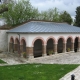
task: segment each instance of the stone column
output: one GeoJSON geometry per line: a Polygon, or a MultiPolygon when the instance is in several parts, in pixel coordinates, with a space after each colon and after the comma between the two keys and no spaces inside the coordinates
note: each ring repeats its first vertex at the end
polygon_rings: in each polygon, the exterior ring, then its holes
{"type": "Polygon", "coordinates": [[[17,53],[17,44],[14,44],[14,53],[17,53]]]}
{"type": "Polygon", "coordinates": [[[46,52],[46,45],[43,45],[42,48],[42,56],[46,56],[47,55],[46,52]]]}
{"type": "Polygon", "coordinates": [[[23,49],[23,45],[20,45],[20,52],[22,55],[23,49]]]}
{"type": "Polygon", "coordinates": [[[57,44],[54,44],[54,54],[58,53],[57,52],[57,44]]]}
{"type": "Polygon", "coordinates": [[[78,42],[78,53],[80,50],[80,42],[78,42]]]}
{"type": "Polygon", "coordinates": [[[27,53],[27,59],[32,59],[34,57],[33,54],[33,47],[26,47],[26,53],[27,51],[26,55],[27,53]]]}
{"type": "Polygon", "coordinates": [[[13,43],[9,43],[9,51],[13,53],[14,51],[14,47],[13,43]]]}
{"type": "Polygon", "coordinates": [[[9,52],[11,52],[12,44],[13,43],[9,43],[9,52]]]}
{"type": "Polygon", "coordinates": [[[63,53],[66,53],[66,43],[63,43],[63,53]]]}
{"type": "Polygon", "coordinates": [[[20,47],[17,43],[16,48],[17,46],[16,50],[19,56],[23,57],[23,45],[20,45],[20,47]]]}
{"type": "Polygon", "coordinates": [[[71,52],[74,52],[74,43],[72,43],[71,46],[71,52]]]}

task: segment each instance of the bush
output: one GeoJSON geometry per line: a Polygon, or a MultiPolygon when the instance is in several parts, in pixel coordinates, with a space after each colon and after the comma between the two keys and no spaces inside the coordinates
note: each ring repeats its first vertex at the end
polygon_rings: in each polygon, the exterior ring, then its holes
{"type": "Polygon", "coordinates": [[[26,52],[23,52],[23,57],[26,58],[27,54],[26,56],[26,52]]]}
{"type": "Polygon", "coordinates": [[[67,51],[70,52],[70,48],[68,48],[67,51]]]}
{"type": "Polygon", "coordinates": [[[50,55],[54,53],[53,50],[49,50],[48,53],[50,55]]]}

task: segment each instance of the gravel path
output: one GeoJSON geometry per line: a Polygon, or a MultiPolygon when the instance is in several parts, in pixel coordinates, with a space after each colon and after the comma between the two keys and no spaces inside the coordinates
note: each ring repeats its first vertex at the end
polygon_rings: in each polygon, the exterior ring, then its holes
{"type": "Polygon", "coordinates": [[[29,61],[27,62],[32,63],[38,63],[51,64],[80,64],[80,52],[76,53],[62,53],[49,56],[36,58],[29,61]]]}
{"type": "MultiPolygon", "coordinates": [[[[0,66],[11,65],[20,64],[33,63],[37,63],[50,64],[80,64],[80,52],[76,52],[78,53],[61,53],[49,56],[42,57],[36,58],[29,60],[22,58],[17,57],[9,54],[6,56],[5,54],[4,57],[1,57],[0,55],[0,59],[1,59],[6,62],[8,63],[6,64],[0,64],[0,66]]],[[[75,80],[80,80],[80,66],[71,72],[67,74],[59,80],[71,80],[71,76],[73,73],[76,77],[75,76],[75,80]]]]}
{"type": "Polygon", "coordinates": [[[4,54],[2,58],[1,56],[0,59],[1,59],[11,65],[16,64],[20,64],[24,63],[22,64],[29,63],[37,63],[50,64],[80,64],[80,52],[76,52],[78,53],[62,53],[56,54],[49,56],[42,57],[34,58],[30,60],[25,59],[21,57],[17,57],[10,54],[9,53],[6,57],[6,54],[4,58],[4,54]]]}

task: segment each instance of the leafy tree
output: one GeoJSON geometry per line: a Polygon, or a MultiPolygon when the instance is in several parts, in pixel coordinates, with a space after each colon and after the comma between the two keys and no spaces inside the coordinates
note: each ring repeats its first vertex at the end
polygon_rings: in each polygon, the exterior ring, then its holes
{"type": "Polygon", "coordinates": [[[39,9],[37,9],[33,7],[32,8],[30,18],[30,19],[35,20],[39,20],[39,16],[40,14],[38,10],[39,9]]]}
{"type": "Polygon", "coordinates": [[[80,7],[79,5],[76,9],[76,13],[75,20],[75,25],[79,27],[80,27],[80,7]]]}
{"type": "Polygon", "coordinates": [[[59,12],[57,8],[53,8],[55,9],[49,9],[46,11],[41,12],[41,20],[47,20],[56,22],[59,21],[59,12]]]}
{"type": "Polygon", "coordinates": [[[60,21],[63,22],[68,22],[66,23],[70,24],[72,23],[72,19],[69,13],[65,11],[61,13],[60,16],[60,21]]]}
{"type": "Polygon", "coordinates": [[[0,4],[1,2],[0,7],[0,14],[4,12],[8,11],[7,3],[13,1],[11,0],[0,0],[0,4]]]}
{"type": "Polygon", "coordinates": [[[3,13],[2,15],[6,20],[8,25],[14,26],[26,21],[30,19],[32,19],[33,16],[32,15],[34,12],[33,8],[30,3],[29,0],[21,0],[16,3],[15,2],[9,3],[7,4],[8,8],[8,12],[3,13]]]}

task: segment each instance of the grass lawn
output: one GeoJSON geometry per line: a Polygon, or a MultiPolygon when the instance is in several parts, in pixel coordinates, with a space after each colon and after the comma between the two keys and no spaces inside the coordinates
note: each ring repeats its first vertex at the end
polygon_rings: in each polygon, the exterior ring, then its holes
{"type": "Polygon", "coordinates": [[[5,63],[7,62],[5,62],[0,59],[0,64],[5,63]]]}
{"type": "Polygon", "coordinates": [[[73,65],[69,64],[71,65],[65,64],[60,64],[62,65],[58,64],[26,64],[24,65],[20,65],[6,66],[0,66],[0,80],[58,80],[67,73],[72,70],[79,66],[80,65],[73,65]]]}

